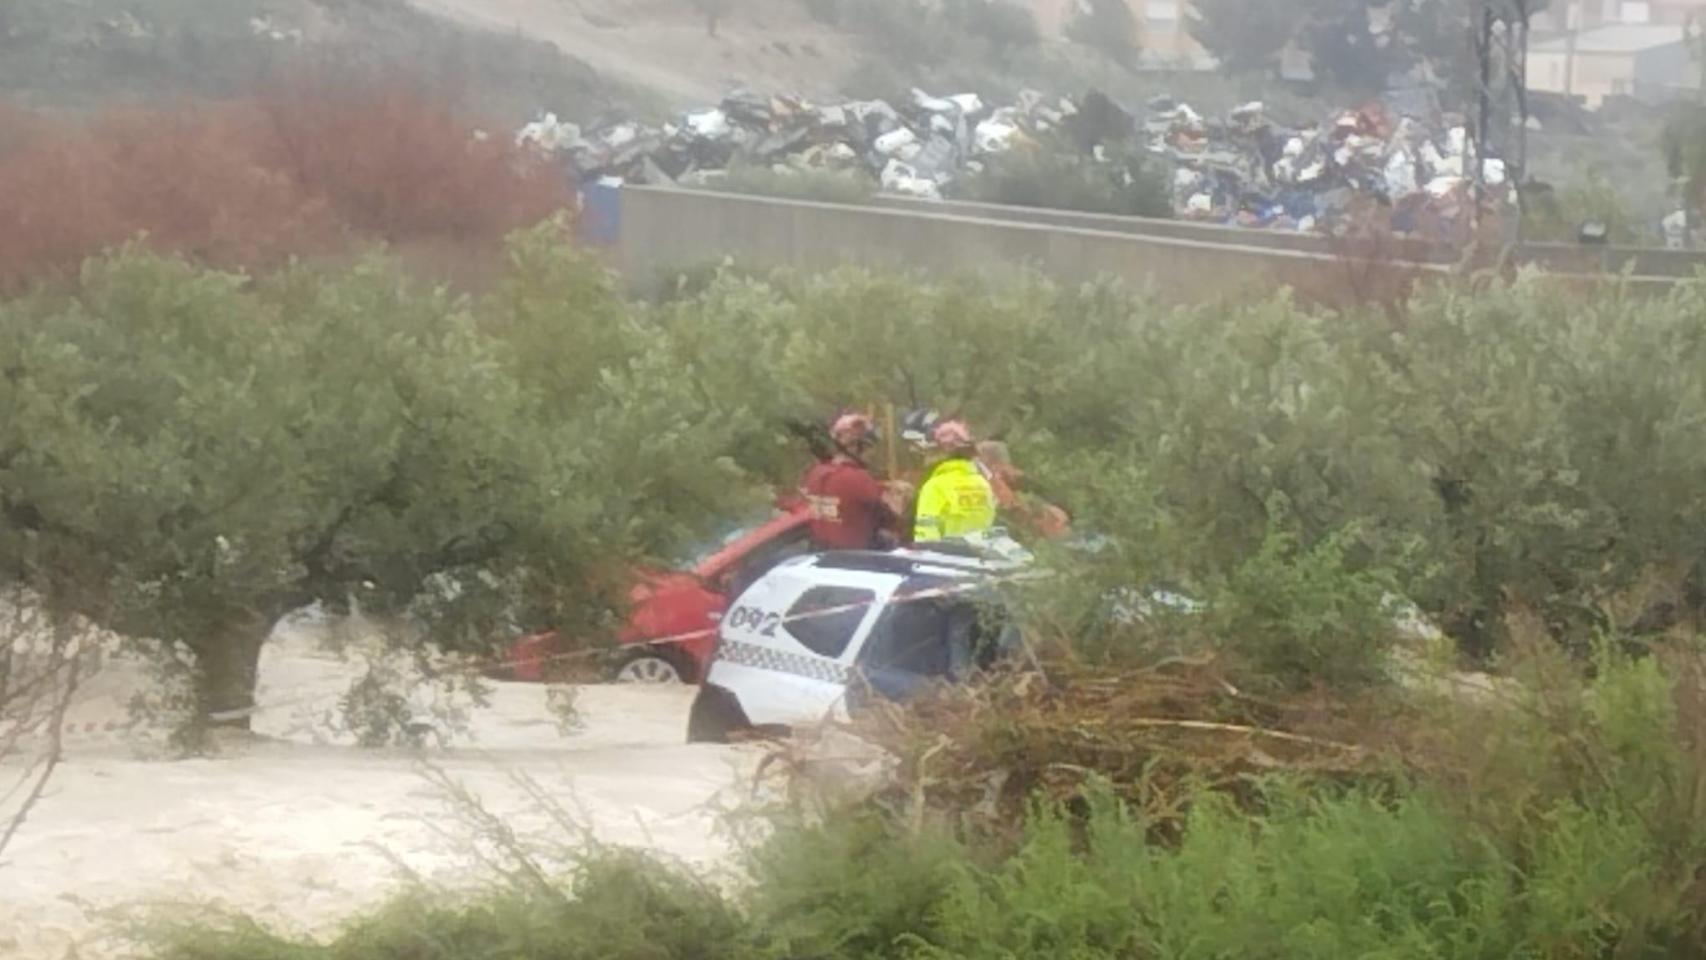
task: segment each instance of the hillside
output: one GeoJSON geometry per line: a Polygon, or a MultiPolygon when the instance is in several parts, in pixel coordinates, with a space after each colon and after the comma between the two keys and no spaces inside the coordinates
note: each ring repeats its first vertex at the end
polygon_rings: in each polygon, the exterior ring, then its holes
{"type": "Polygon", "coordinates": [[[612,81],[543,40],[515,33],[502,34],[450,23],[412,8],[405,0],[8,0],[0,5],[0,96],[37,106],[79,108],[125,99],[146,101],[163,97],[240,95],[308,73],[320,76],[397,77],[508,117],[528,115],[542,108],[577,117],[615,106],[643,105],[649,99],[612,81]]]}
{"type": "Polygon", "coordinates": [[[694,0],[414,0],[416,6],[457,22],[529,35],[550,42],[609,77],[657,92],[679,107],[713,101],[736,84],[760,89],[793,90],[818,97],[836,91],[859,60],[860,42],[846,29],[814,21],[801,0],[741,0],[724,3],[712,37],[704,9],[694,0]]]}

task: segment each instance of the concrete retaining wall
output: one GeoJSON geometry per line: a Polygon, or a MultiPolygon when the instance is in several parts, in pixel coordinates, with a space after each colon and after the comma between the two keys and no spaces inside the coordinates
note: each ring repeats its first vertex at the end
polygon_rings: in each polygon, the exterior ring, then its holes
{"type": "MultiPolygon", "coordinates": [[[[1347,252],[1345,243],[1316,234],[1252,230],[1228,226],[1148,218],[1103,215],[978,203],[928,201],[894,197],[877,197],[872,202],[885,208],[927,213],[935,211],[964,216],[1107,231],[1339,256],[1347,252]]],[[[1589,247],[1572,244],[1532,243],[1524,245],[1517,259],[1554,272],[1585,273],[1620,273],[1629,268],[1637,276],[1691,278],[1706,265],[1706,253],[1650,247],[1589,247]]],[[[1459,257],[1459,250],[1417,240],[1395,239],[1385,242],[1380,254],[1419,263],[1455,264],[1459,257]]]]}
{"type": "MultiPolygon", "coordinates": [[[[619,264],[636,290],[649,291],[677,271],[729,260],[754,269],[787,268],[817,272],[845,265],[942,273],[1010,274],[1017,266],[1032,266],[1070,283],[1110,275],[1170,299],[1197,300],[1291,286],[1306,289],[1335,284],[1356,285],[1362,266],[1344,260],[1325,238],[1164,221],[972,204],[885,200],[869,205],[840,205],[681,189],[628,187],[621,190],[619,264]]],[[[1594,275],[1615,258],[1613,251],[1536,248],[1529,256],[1560,273],[1594,275]]],[[[1635,280],[1640,288],[1664,289],[1668,277],[1692,274],[1692,264],[1668,251],[1640,251],[1636,263],[1653,274],[1635,280]]],[[[1443,271],[1445,254],[1419,245],[1412,250],[1419,270],[1443,271]]]]}
{"type": "MultiPolygon", "coordinates": [[[[871,202],[885,208],[921,213],[943,213],[987,219],[1124,233],[1133,235],[1245,246],[1266,250],[1277,250],[1335,256],[1345,253],[1345,243],[1318,234],[1283,231],[1253,230],[1223,225],[1140,217],[1082,213],[1071,211],[956,201],[931,201],[881,196],[871,202]]],[[[1456,258],[1453,251],[1417,240],[1393,239],[1384,246],[1383,254],[1415,262],[1453,263],[1456,258]]]]}
{"type": "Polygon", "coordinates": [[[1086,281],[1108,274],[1171,299],[1189,300],[1321,282],[1323,272],[1344,268],[1336,258],[1322,254],[1235,244],[870,206],[847,206],[685,190],[625,188],[622,192],[619,262],[630,283],[640,290],[652,289],[673,271],[731,259],[742,266],[820,271],[846,265],[943,273],[960,272],[1010,274],[1015,267],[1030,265],[1066,281],[1086,281]]]}

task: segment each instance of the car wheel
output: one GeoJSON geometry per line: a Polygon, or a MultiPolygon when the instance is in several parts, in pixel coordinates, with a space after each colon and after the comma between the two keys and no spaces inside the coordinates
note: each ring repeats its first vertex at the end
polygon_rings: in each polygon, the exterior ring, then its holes
{"type": "Polygon", "coordinates": [[[733,694],[725,689],[708,683],[700,686],[690,709],[686,741],[690,743],[727,743],[734,732],[749,730],[751,725],[733,694]]]}
{"type": "Polygon", "coordinates": [[[640,651],[626,658],[618,669],[615,678],[618,683],[661,685],[684,683],[683,674],[675,663],[661,654],[651,651],[640,651]]]}

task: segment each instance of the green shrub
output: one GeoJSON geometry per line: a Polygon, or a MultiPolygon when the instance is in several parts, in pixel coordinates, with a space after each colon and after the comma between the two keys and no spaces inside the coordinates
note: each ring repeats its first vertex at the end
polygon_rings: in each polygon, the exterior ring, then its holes
{"type": "Polygon", "coordinates": [[[1608,181],[1602,170],[1590,169],[1576,179],[1546,193],[1532,192],[1526,199],[1523,228],[1525,240],[1573,244],[1577,242],[1580,229],[1584,223],[1595,222],[1606,225],[1608,243],[1623,245],[1636,245],[1654,239],[1649,232],[1641,232],[1636,214],[1631,209],[1619,187],[1608,181]]]}
{"type": "Polygon", "coordinates": [[[748,928],[733,904],[705,882],[639,854],[611,851],[595,854],[555,885],[519,883],[465,897],[421,892],[405,896],[355,922],[328,944],[291,942],[239,917],[192,924],[157,924],[142,929],[156,960],[472,960],[476,958],[547,960],[693,960],[743,957],[748,928]]]}
{"type": "Polygon", "coordinates": [[[1347,563],[1349,532],[1332,535],[1311,547],[1302,548],[1294,535],[1276,526],[1253,556],[1236,568],[1210,597],[1208,621],[1211,633],[1252,671],[1249,683],[1301,688],[1316,684],[1348,687],[1374,682],[1384,674],[1385,655],[1395,635],[1385,601],[1392,588],[1387,577],[1355,569],[1347,563]]]}

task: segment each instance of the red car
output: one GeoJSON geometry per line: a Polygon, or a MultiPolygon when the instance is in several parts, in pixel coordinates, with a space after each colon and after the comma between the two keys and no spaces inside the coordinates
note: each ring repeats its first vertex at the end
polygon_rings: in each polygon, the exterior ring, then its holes
{"type": "MultiPolygon", "coordinates": [[[[639,570],[630,597],[629,621],[618,637],[619,652],[612,672],[619,682],[656,683],[701,682],[715,646],[717,624],[730,599],[783,560],[809,552],[809,510],[803,502],[787,502],[767,518],[740,527],[704,552],[684,571],[639,570]]],[[[510,673],[515,680],[537,682],[543,680],[559,642],[555,631],[523,637],[511,648],[510,673]]]]}

